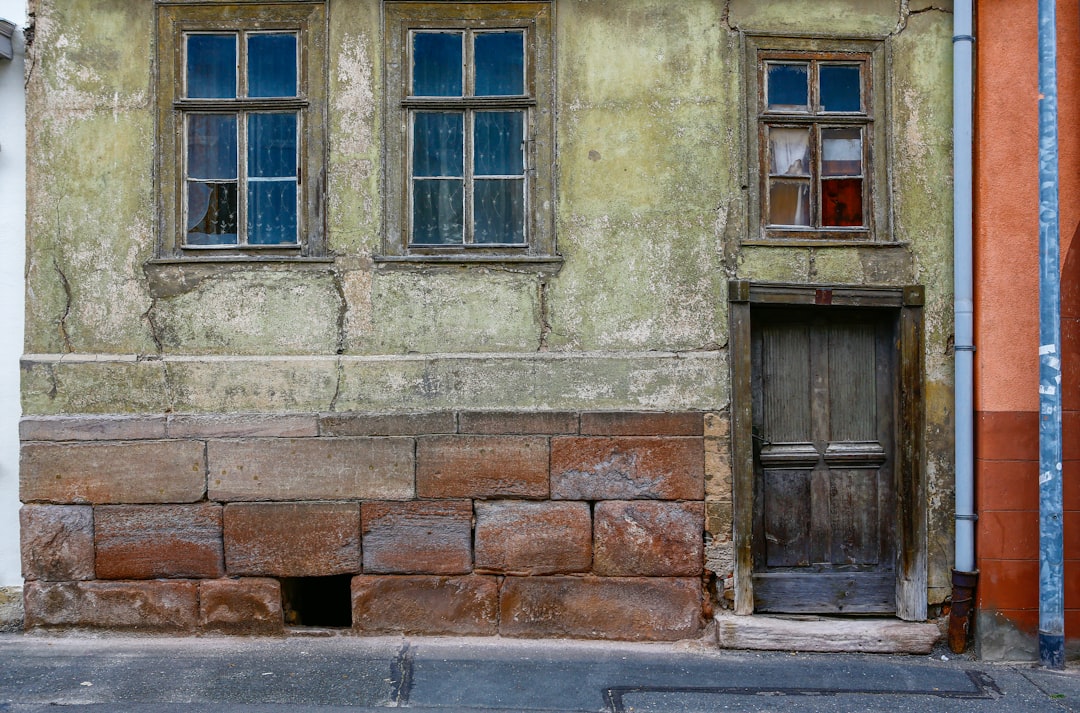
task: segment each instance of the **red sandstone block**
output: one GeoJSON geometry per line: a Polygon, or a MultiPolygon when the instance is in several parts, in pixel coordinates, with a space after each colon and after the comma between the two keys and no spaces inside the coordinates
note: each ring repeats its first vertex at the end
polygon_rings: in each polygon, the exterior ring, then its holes
{"type": "Polygon", "coordinates": [[[26,627],[84,627],[149,631],[192,631],[198,621],[197,584],[189,581],[159,580],[131,582],[28,582],[24,589],[25,617],[26,627]]]}
{"type": "Polygon", "coordinates": [[[98,417],[34,416],[22,418],[19,425],[20,441],[100,441],[162,439],[166,437],[165,416],[104,416],[98,417]]]}
{"type": "Polygon", "coordinates": [[[449,577],[421,576],[362,576],[354,577],[352,582],[353,628],[366,634],[475,635],[490,636],[498,633],[498,578],[481,576],[449,577]]]}
{"type": "Polygon", "coordinates": [[[428,434],[449,434],[456,432],[456,421],[454,412],[440,412],[393,414],[382,414],[345,412],[322,414],[319,419],[320,435],[327,436],[405,436],[428,434]]]}
{"type": "Polygon", "coordinates": [[[48,580],[57,581],[94,579],[94,527],[93,510],[92,506],[36,505],[24,505],[20,511],[20,525],[22,568],[23,577],[27,580],[48,580]]]}
{"type": "Polygon", "coordinates": [[[1080,510],[1080,461],[1063,461],[1063,508],[1066,510],[1080,510]]]}
{"type": "Polygon", "coordinates": [[[702,438],[597,437],[552,438],[551,453],[551,497],[555,499],[588,500],[621,499],[697,500],[704,498],[704,447],[702,438]]]}
{"type": "Polygon", "coordinates": [[[701,576],[703,569],[704,506],[702,502],[607,501],[598,503],[595,508],[595,549],[593,570],[596,574],[608,576],[637,576],[660,577],[701,576]]]}
{"type": "Polygon", "coordinates": [[[547,502],[493,501],[476,503],[475,559],[477,568],[493,572],[537,575],[546,574],[588,572],[592,559],[592,521],[589,504],[581,502],[547,502]]]}
{"type": "Polygon", "coordinates": [[[571,412],[513,412],[484,411],[480,412],[461,412],[458,416],[460,433],[501,435],[556,434],[576,434],[578,430],[578,414],[571,412]]]}
{"type": "Polygon", "coordinates": [[[216,504],[205,503],[194,505],[129,505],[99,506],[94,509],[96,558],[95,567],[98,579],[202,578],[221,577],[224,573],[222,538],[222,507],[216,504]]]}
{"type": "MultiPolygon", "coordinates": [[[[1063,437],[1062,442],[1063,460],[1068,461],[1080,460],[1080,411],[1072,410],[1065,410],[1062,414],[1062,421],[1063,437]]],[[[1080,380],[1080,363],[1074,371],[1080,380]]],[[[1076,390],[1080,392],[1080,386],[1076,390]]]]}
{"type": "Polygon", "coordinates": [[[284,630],[280,585],[277,580],[257,578],[203,580],[199,585],[199,623],[201,628],[226,633],[255,634],[269,634],[280,633],[284,630]]]}
{"type": "Polygon", "coordinates": [[[240,503],[227,505],[224,510],[224,544],[226,571],[231,575],[292,577],[346,574],[361,572],[360,523],[360,506],[356,503],[327,503],[300,502],[296,503],[240,503]]]}
{"type": "Polygon", "coordinates": [[[196,441],[142,441],[129,443],[28,443],[22,444],[20,462],[20,499],[24,502],[85,503],[178,503],[195,502],[202,499],[206,488],[206,468],[203,443],[196,441]]]}
{"type": "Polygon", "coordinates": [[[265,414],[181,414],[169,416],[167,426],[169,436],[173,438],[220,438],[273,437],[282,438],[313,437],[319,435],[316,414],[289,414],[285,415],[265,414]]]}
{"type": "Polygon", "coordinates": [[[587,412],[581,414],[581,435],[641,436],[703,436],[704,418],[702,413],[694,412],[587,412]]]}
{"type": "Polygon", "coordinates": [[[472,571],[472,503],[467,500],[454,501],[366,502],[361,505],[363,570],[367,573],[432,574],[464,574],[472,571]]]}
{"type": "Polygon", "coordinates": [[[982,411],[977,413],[975,419],[976,457],[981,460],[1016,460],[1039,461],[1038,415],[1035,411],[1009,412],[982,411]]]}
{"type": "Polygon", "coordinates": [[[217,501],[256,500],[280,500],[287,501],[355,499],[408,499],[414,496],[413,440],[406,438],[329,438],[257,439],[210,441],[207,446],[210,498],[217,501]]]}
{"type": "Polygon", "coordinates": [[[500,634],[506,636],[529,637],[564,637],[659,641],[684,639],[698,636],[702,629],[702,593],[700,579],[560,577],[506,577],[500,592],[500,634]]]}
{"type": "Polygon", "coordinates": [[[548,497],[548,439],[542,437],[497,436],[434,436],[419,438],[417,442],[416,488],[418,497],[431,498],[478,498],[501,497],[544,498],[548,497]]]}

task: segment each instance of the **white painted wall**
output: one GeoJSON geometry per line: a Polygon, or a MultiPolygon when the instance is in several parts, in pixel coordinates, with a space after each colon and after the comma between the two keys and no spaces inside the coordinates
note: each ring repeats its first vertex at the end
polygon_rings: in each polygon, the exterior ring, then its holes
{"type": "Polygon", "coordinates": [[[21,413],[19,361],[23,347],[26,162],[25,137],[24,51],[21,31],[27,21],[26,0],[0,0],[0,17],[16,24],[14,60],[0,60],[0,586],[21,585],[21,575],[18,518],[18,424],[21,413]]]}

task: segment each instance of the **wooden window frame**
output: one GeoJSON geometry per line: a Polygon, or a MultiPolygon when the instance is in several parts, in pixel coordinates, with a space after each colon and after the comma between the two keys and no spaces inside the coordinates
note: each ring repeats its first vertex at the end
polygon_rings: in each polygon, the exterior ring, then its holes
{"type": "Polygon", "coordinates": [[[890,47],[885,40],[758,36],[748,35],[746,39],[747,157],[749,195],[748,232],[743,244],[858,245],[876,245],[893,242],[888,202],[889,188],[889,145],[887,133],[887,74],[890,47]],[[821,128],[861,127],[863,134],[863,227],[821,226],[818,212],[821,175],[818,146],[821,128]],[[768,203],[769,183],[767,130],[768,126],[809,128],[811,132],[811,214],[817,218],[809,227],[773,226],[768,223],[768,203]],[[810,106],[807,112],[768,110],[765,75],[767,63],[805,62],[811,67],[810,106]],[[860,65],[862,110],[858,112],[821,112],[816,105],[817,69],[822,65],[860,65]]]}
{"type": "Polygon", "coordinates": [[[459,2],[384,0],[384,64],[386,71],[384,138],[386,185],[384,208],[385,231],[382,254],[374,258],[381,263],[534,263],[538,265],[557,265],[560,260],[555,252],[554,207],[554,88],[553,3],[549,0],[525,2],[459,2]],[[414,112],[426,110],[464,111],[466,117],[482,109],[505,109],[525,112],[525,241],[518,244],[481,244],[464,242],[450,245],[411,244],[411,117],[414,112]],[[468,33],[503,29],[525,31],[525,95],[514,97],[410,97],[410,38],[415,31],[450,30],[468,33]]]}
{"type": "Polygon", "coordinates": [[[897,547],[896,576],[896,616],[907,621],[924,621],[927,615],[927,504],[924,457],[924,342],[923,309],[926,291],[919,285],[901,287],[756,283],[745,280],[729,281],[729,331],[731,386],[734,566],[734,613],[745,616],[754,612],[753,575],[753,525],[754,479],[751,326],[756,307],[801,306],[825,310],[836,307],[890,310],[894,315],[898,340],[895,465],[897,547]]]}
{"type": "MultiPolygon", "coordinates": [[[[185,3],[177,0],[157,0],[157,160],[155,174],[156,194],[159,198],[157,261],[188,260],[194,261],[283,260],[319,257],[326,255],[324,203],[326,152],[326,59],[327,15],[325,0],[277,0],[185,3]],[[298,115],[297,217],[298,237],[297,244],[201,246],[185,244],[185,226],[186,116],[199,113],[228,113],[241,117],[262,111],[296,111],[298,115]],[[242,39],[247,33],[288,32],[297,34],[297,97],[282,98],[191,99],[185,98],[185,37],[192,33],[235,33],[242,39]]],[[[242,131],[237,151],[243,151],[242,131]]],[[[238,223],[247,219],[238,215],[238,223]]]]}

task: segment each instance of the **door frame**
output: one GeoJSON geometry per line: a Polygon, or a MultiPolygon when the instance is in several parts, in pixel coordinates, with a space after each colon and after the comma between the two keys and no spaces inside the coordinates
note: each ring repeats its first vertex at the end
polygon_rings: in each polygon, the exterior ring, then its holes
{"type": "Polygon", "coordinates": [[[754,472],[752,436],[752,398],[751,325],[755,306],[784,306],[870,308],[894,311],[899,341],[895,447],[896,538],[896,617],[911,621],[925,621],[927,614],[927,524],[924,455],[924,409],[923,322],[924,286],[865,286],[830,284],[807,285],[730,280],[729,285],[729,356],[731,386],[734,570],[734,613],[746,616],[754,612],[752,559],[754,472]]]}

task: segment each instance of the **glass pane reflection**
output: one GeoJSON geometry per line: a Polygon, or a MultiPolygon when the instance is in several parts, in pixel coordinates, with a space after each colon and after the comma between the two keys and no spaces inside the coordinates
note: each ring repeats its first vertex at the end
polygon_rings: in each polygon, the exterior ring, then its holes
{"type": "Polygon", "coordinates": [[[237,119],[235,115],[227,114],[188,114],[187,169],[188,177],[200,179],[235,179],[237,175],[237,119]]]}
{"type": "Polygon", "coordinates": [[[248,115],[248,175],[255,177],[295,177],[297,164],[297,118],[295,113],[256,113],[248,115]]]}
{"type": "Polygon", "coordinates": [[[769,140],[769,171],[773,174],[808,176],[810,167],[809,153],[810,141],[810,130],[806,128],[780,128],[770,127],[768,132],[769,140]]]}
{"type": "Polygon", "coordinates": [[[833,128],[821,130],[822,146],[822,174],[826,176],[860,176],[862,172],[862,133],[860,128],[833,128]]]}
{"type": "Polygon", "coordinates": [[[770,186],[769,203],[769,224],[779,226],[793,226],[804,227],[810,225],[809,181],[782,181],[778,180],[772,182],[770,186]]]}
{"type": "Polygon", "coordinates": [[[187,98],[236,98],[237,57],[236,34],[193,34],[187,36],[186,57],[186,78],[187,98]]]}
{"type": "Polygon", "coordinates": [[[412,243],[417,244],[462,244],[464,218],[463,181],[455,179],[435,179],[421,180],[413,181],[413,212],[412,243]]]}
{"type": "Polygon", "coordinates": [[[494,180],[476,180],[474,191],[474,243],[523,243],[525,239],[524,179],[496,179],[494,180]]]}
{"type": "Polygon", "coordinates": [[[475,92],[476,96],[524,95],[524,32],[486,32],[475,35],[474,45],[475,59],[475,92]]]}
{"type": "Polygon", "coordinates": [[[477,175],[522,175],[524,171],[523,143],[524,139],[524,112],[479,112],[475,113],[474,144],[474,170],[477,175]]]}
{"type": "Polygon", "coordinates": [[[821,65],[819,69],[821,110],[831,112],[861,112],[861,104],[860,67],[848,65],[821,65]]]}
{"type": "Polygon", "coordinates": [[[420,112],[413,115],[413,176],[462,176],[464,164],[464,137],[463,133],[464,115],[458,112],[420,112]]]}
{"type": "Polygon", "coordinates": [[[249,243],[255,245],[295,244],[297,240],[297,188],[295,180],[275,180],[271,181],[252,181],[248,183],[247,204],[248,217],[247,226],[249,243]]]}
{"type": "Polygon", "coordinates": [[[767,69],[767,104],[769,109],[780,111],[807,111],[809,106],[808,64],[768,64],[767,69]]]}
{"type": "Polygon", "coordinates": [[[237,182],[203,182],[188,180],[187,185],[187,210],[186,243],[192,245],[233,245],[238,242],[237,227],[237,182]]]}
{"type": "Polygon", "coordinates": [[[412,95],[417,96],[462,96],[462,35],[458,33],[434,32],[418,32],[413,35],[412,95]]]}
{"type": "Polygon", "coordinates": [[[292,97],[297,95],[297,42],[295,34],[266,34],[261,33],[248,35],[248,97],[292,97]]]}

